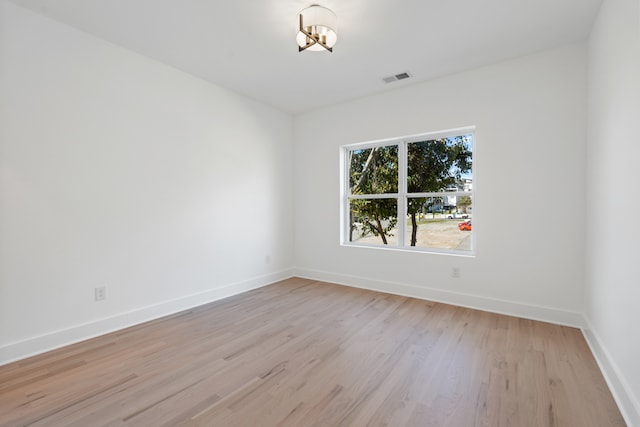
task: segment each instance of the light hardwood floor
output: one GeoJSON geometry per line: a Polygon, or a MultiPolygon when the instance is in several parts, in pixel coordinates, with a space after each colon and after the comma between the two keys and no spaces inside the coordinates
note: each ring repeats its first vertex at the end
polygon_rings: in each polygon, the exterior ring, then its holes
{"type": "Polygon", "coordinates": [[[191,310],[0,367],[0,425],[19,426],[299,426],[619,426],[625,425],[582,335],[577,329],[387,294],[294,278],[191,310]]]}

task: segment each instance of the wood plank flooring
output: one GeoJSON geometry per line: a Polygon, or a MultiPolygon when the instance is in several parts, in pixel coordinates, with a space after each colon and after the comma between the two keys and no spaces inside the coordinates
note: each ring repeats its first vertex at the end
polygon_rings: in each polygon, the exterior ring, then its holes
{"type": "Polygon", "coordinates": [[[9,426],[373,426],[624,426],[623,420],[580,331],[576,329],[409,298],[294,278],[191,310],[0,367],[0,425],[9,426]]]}

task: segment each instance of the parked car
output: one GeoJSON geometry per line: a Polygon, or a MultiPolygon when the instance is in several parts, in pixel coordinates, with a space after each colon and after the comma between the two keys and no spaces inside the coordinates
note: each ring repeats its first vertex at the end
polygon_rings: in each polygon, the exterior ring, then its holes
{"type": "Polygon", "coordinates": [[[467,219],[469,218],[468,214],[457,213],[453,213],[449,215],[448,214],[448,219],[467,219]]]}
{"type": "Polygon", "coordinates": [[[469,220],[458,224],[458,227],[460,231],[472,231],[472,224],[471,220],[469,220]]]}

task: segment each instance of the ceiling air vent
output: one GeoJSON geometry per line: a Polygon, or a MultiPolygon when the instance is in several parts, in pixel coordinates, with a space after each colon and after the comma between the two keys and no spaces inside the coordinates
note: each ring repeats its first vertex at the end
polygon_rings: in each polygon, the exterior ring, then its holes
{"type": "Polygon", "coordinates": [[[404,72],[398,74],[386,77],[385,76],[382,80],[386,83],[390,83],[401,80],[410,78],[411,74],[408,72],[404,72]]]}

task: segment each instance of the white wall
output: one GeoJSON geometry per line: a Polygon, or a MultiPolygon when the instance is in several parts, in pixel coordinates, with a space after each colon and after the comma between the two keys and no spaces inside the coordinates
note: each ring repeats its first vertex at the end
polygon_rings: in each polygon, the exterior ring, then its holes
{"type": "Polygon", "coordinates": [[[0,363],[257,286],[289,276],[292,263],[292,118],[288,115],[3,1],[0,5],[0,50],[0,363]],[[95,286],[107,286],[107,301],[93,302],[95,286]]]}
{"type": "Polygon", "coordinates": [[[587,227],[588,233],[586,311],[589,327],[586,334],[630,425],[640,426],[640,252],[640,228],[637,224],[640,207],[637,184],[640,153],[640,138],[638,128],[640,121],[640,0],[605,0],[590,36],[588,69],[589,79],[587,171],[587,227]]]}
{"type": "Polygon", "coordinates": [[[569,324],[581,324],[583,303],[584,261],[584,178],[586,111],[586,45],[577,44],[411,86],[305,114],[295,119],[296,270],[299,275],[427,298],[569,324]],[[461,127],[476,125],[474,228],[477,239],[476,258],[346,247],[339,246],[339,147],[344,144],[461,127]],[[451,268],[460,267],[461,278],[451,279],[451,268]]]}

